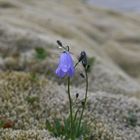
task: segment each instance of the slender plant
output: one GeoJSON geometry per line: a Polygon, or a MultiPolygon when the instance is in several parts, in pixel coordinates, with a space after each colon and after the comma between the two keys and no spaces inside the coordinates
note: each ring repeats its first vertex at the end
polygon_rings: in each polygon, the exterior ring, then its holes
{"type": "Polygon", "coordinates": [[[80,136],[86,137],[86,136],[89,132],[88,128],[84,122],[82,121],[83,119],[83,115],[86,108],[87,99],[88,89],[88,73],[90,66],[89,66],[87,57],[86,52],[83,51],[81,52],[77,62],[75,65],[71,55],[69,46],[63,46],[63,45],[58,39],[57,43],[61,49],[65,50],[61,53],[58,66],[55,72],[58,77],[62,78],[67,77],[67,91],[69,103],[69,113],[68,117],[64,119],[64,123],[63,121],[64,126],[62,126],[60,121],[58,120],[55,121],[54,125],[50,125],[52,124],[48,121],[46,121],[46,127],[56,136],[63,136],[66,138],[64,139],[77,140],[75,139],[82,137],[80,136]],[[76,93],[76,101],[74,102],[71,96],[71,89],[70,91],[71,83],[71,78],[74,76],[76,68],[79,63],[81,63],[84,69],[84,74],[82,73],[80,74],[82,78],[85,78],[86,86],[85,90],[85,94],[84,99],[80,100],[81,106],[78,106],[75,110],[75,103],[76,102],[80,94],[76,93]]]}

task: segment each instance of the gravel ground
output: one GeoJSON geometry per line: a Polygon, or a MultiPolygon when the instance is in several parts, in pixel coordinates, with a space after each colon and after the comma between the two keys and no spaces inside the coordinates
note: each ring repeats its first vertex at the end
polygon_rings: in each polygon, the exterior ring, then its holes
{"type": "MultiPolygon", "coordinates": [[[[32,81],[30,73],[17,72],[7,73],[1,73],[1,77],[4,79],[1,82],[1,94],[0,99],[1,109],[0,113],[1,119],[5,120],[5,128],[9,127],[11,129],[5,129],[0,131],[1,136],[3,140],[7,138],[7,140],[12,138],[13,136],[17,136],[17,140],[21,138],[22,135],[27,137],[29,139],[38,135],[37,139],[49,139],[49,134],[45,128],[45,124],[46,118],[51,121],[54,117],[61,119],[67,115],[68,104],[66,90],[64,85],[59,85],[55,83],[43,78],[39,78],[38,81],[32,81]],[[18,83],[15,81],[19,81],[18,83]]],[[[134,98],[131,98],[120,95],[116,95],[110,94],[103,92],[98,92],[93,93],[89,91],[88,97],[87,112],[86,110],[84,119],[86,120],[92,131],[92,134],[95,139],[106,140],[104,139],[113,140],[139,140],[140,136],[139,132],[140,130],[140,105],[138,100],[134,98]]],[[[83,98],[83,89],[76,88],[72,88],[73,98],[75,98],[75,93],[80,93],[79,100],[83,98]]]]}

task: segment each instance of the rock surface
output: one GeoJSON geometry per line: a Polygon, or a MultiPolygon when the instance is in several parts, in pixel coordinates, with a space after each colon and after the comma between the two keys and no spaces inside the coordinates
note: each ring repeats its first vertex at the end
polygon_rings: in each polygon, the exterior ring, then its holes
{"type": "MultiPolygon", "coordinates": [[[[60,117],[67,115],[67,97],[65,87],[63,84],[65,80],[60,80],[53,74],[57,65],[58,58],[61,51],[57,48],[56,40],[61,40],[65,45],[69,45],[75,61],[81,51],[85,50],[90,58],[95,57],[95,62],[89,76],[89,87],[88,108],[85,117],[89,123],[96,126],[92,126],[94,135],[99,139],[99,134],[103,135],[100,140],[110,139],[108,140],[139,140],[140,138],[140,80],[140,32],[139,23],[140,25],[139,15],[129,14],[123,14],[94,7],[80,1],[70,0],[59,0],[59,2],[56,0],[39,0],[41,1],[33,0],[28,1],[26,0],[0,0],[0,86],[0,118],[3,117],[14,122],[14,126],[13,129],[7,130],[0,129],[0,137],[4,140],[4,138],[7,134],[7,139],[22,132],[24,135],[32,133],[40,135],[38,139],[52,139],[44,135],[44,131],[48,133],[44,126],[46,117],[51,119],[51,115],[60,117]],[[36,84],[36,77],[30,74],[30,72],[40,74],[36,84]],[[43,54],[37,52],[42,50],[43,54]],[[14,129],[24,129],[15,131],[17,130],[14,129]],[[55,109],[57,105],[59,108],[55,109]]],[[[81,99],[84,91],[84,82],[79,78],[77,73],[76,77],[78,80],[73,79],[73,94],[79,91],[81,99]]],[[[20,136],[18,136],[16,140],[20,140],[20,136]]],[[[77,70],[81,71],[80,65],[77,70]]]]}

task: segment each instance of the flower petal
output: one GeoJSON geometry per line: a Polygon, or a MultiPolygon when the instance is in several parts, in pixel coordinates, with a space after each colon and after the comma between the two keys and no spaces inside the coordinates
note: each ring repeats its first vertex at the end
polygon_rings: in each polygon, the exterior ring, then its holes
{"type": "Polygon", "coordinates": [[[58,67],[59,68],[57,68],[55,73],[61,78],[63,78],[64,77],[66,73],[64,72],[58,67]]]}
{"type": "Polygon", "coordinates": [[[70,68],[67,74],[68,74],[68,76],[72,77],[74,74],[74,68],[70,68]]]}
{"type": "Polygon", "coordinates": [[[57,69],[56,70],[56,74],[60,77],[62,78],[63,77],[66,75],[72,77],[74,74],[74,66],[72,58],[70,54],[70,53],[65,51],[65,52],[62,53],[59,60],[59,65],[57,69]]]}

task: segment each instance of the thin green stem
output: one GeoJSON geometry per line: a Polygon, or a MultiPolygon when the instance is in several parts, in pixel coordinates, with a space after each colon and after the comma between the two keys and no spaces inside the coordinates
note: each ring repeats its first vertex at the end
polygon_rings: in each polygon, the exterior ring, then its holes
{"type": "Polygon", "coordinates": [[[72,107],[72,101],[70,93],[70,77],[68,77],[68,94],[69,102],[70,116],[70,123],[71,127],[70,125],[71,129],[71,138],[73,137],[72,134],[73,136],[72,132],[73,133],[72,129],[73,131],[73,120],[72,107]]]}
{"type": "Polygon", "coordinates": [[[79,106],[75,113],[74,118],[74,123],[76,121],[78,113],[80,109],[79,106]]]}
{"type": "Polygon", "coordinates": [[[81,120],[82,122],[83,115],[86,105],[87,100],[88,86],[88,75],[86,70],[85,68],[85,72],[86,78],[85,76],[86,80],[86,87],[85,94],[84,103],[80,117],[77,131],[79,131],[81,124],[81,120]]]}
{"type": "Polygon", "coordinates": [[[75,64],[74,68],[76,68],[76,67],[79,63],[79,61],[75,64]]]}

